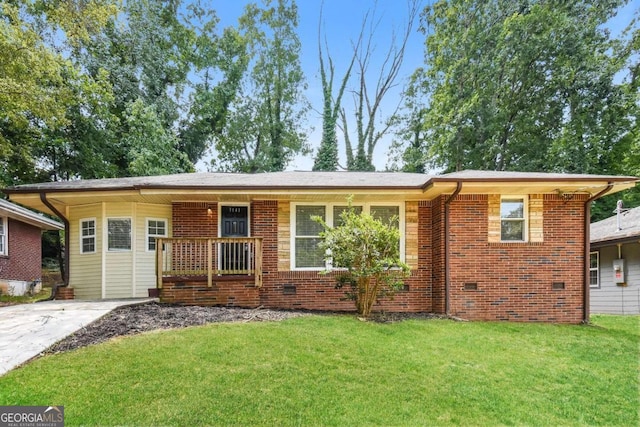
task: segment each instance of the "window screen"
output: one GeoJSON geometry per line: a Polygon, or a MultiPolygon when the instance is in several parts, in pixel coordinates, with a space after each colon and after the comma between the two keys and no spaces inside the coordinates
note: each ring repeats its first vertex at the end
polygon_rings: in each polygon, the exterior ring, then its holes
{"type": "Polygon", "coordinates": [[[323,230],[322,226],[311,218],[316,215],[326,221],[325,206],[302,206],[296,206],[296,213],[295,222],[296,226],[295,247],[295,268],[321,268],[325,267],[324,252],[318,246],[321,240],[318,234],[323,230]]]}
{"type": "Polygon", "coordinates": [[[108,219],[108,249],[111,251],[131,250],[131,219],[112,219],[108,219]]]}

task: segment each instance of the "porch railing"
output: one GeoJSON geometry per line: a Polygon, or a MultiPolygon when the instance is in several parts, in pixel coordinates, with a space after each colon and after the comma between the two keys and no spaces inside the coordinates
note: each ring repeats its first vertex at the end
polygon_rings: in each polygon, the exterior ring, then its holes
{"type": "Polygon", "coordinates": [[[206,276],[208,287],[212,286],[214,276],[235,275],[243,275],[254,276],[256,287],[262,286],[262,238],[252,237],[245,238],[157,238],[156,243],[156,265],[157,287],[162,288],[163,277],[206,276]]]}

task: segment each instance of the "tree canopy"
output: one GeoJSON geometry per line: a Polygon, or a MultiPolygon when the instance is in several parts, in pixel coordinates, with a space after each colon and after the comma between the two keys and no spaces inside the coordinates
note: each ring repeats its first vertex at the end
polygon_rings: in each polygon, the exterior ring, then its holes
{"type": "MultiPolygon", "coordinates": [[[[407,0],[406,20],[388,34],[379,34],[375,6],[358,17],[360,31],[341,62],[332,57],[321,11],[317,37],[317,86],[320,93],[314,106],[307,101],[307,77],[303,73],[298,4],[293,0],[248,1],[236,23],[222,27],[215,10],[195,0],[13,0],[0,3],[0,182],[3,186],[38,181],[186,172],[204,159],[210,170],[253,172],[284,170],[297,155],[309,156],[315,147],[314,170],[374,170],[374,158],[380,156],[380,142],[394,133],[393,168],[417,172],[474,169],[640,175],[640,136],[638,132],[640,47],[639,10],[625,31],[612,34],[606,27],[629,0],[559,2],[548,0],[437,0],[423,8],[418,0],[407,0]],[[424,42],[424,60],[412,75],[404,75],[401,67],[414,20],[421,8],[420,29],[424,42]],[[321,115],[321,141],[308,141],[307,114],[312,106],[321,115]],[[390,100],[390,88],[407,81],[403,94],[390,100]],[[391,117],[383,102],[405,106],[391,117]]],[[[595,216],[606,216],[616,202],[606,198],[594,205],[595,216]]],[[[640,205],[640,187],[623,194],[627,206],[640,205]]]]}

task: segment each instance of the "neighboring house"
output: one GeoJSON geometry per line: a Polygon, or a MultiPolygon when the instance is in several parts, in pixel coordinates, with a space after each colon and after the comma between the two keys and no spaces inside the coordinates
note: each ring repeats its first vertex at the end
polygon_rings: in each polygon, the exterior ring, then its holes
{"type": "Polygon", "coordinates": [[[591,247],[590,260],[590,310],[594,313],[640,314],[640,207],[624,210],[620,214],[592,224],[590,230],[591,247]]]}
{"type": "Polygon", "coordinates": [[[199,173],[164,176],[57,182],[18,186],[5,190],[15,202],[58,215],[66,224],[69,281],[79,299],[146,297],[148,288],[159,288],[161,301],[191,304],[344,311],[353,309],[353,302],[344,299],[344,290],[335,288],[338,271],[321,275],[327,266],[318,246],[320,226],[310,218],[316,215],[333,225],[352,194],[355,207],[384,220],[397,216],[396,226],[401,230],[401,255],[412,271],[403,290],[378,304],[378,310],[444,313],[470,319],[561,322],[578,323],[588,319],[588,278],[589,244],[587,236],[590,200],[635,186],[634,177],[468,171],[436,176],[401,173],[317,172],[287,172],[256,174],[199,173]]]}
{"type": "Polygon", "coordinates": [[[22,295],[29,290],[29,286],[39,287],[41,283],[41,236],[42,230],[60,230],[64,228],[61,223],[2,199],[0,199],[0,294],[22,295]]]}

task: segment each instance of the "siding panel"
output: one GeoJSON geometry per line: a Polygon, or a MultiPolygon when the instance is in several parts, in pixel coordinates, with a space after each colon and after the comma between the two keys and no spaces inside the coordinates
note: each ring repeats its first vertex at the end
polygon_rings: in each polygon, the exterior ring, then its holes
{"type": "Polygon", "coordinates": [[[136,287],[134,296],[139,297],[146,297],[148,294],[147,288],[156,288],[155,255],[155,251],[147,251],[147,236],[146,223],[148,218],[158,219],[162,219],[166,220],[167,226],[167,235],[172,236],[171,227],[172,207],[169,205],[138,204],[137,209],[137,217],[135,222],[137,255],[136,260],[136,287]]]}
{"type": "Polygon", "coordinates": [[[640,314],[640,243],[622,244],[621,251],[622,257],[625,261],[625,270],[627,286],[619,286],[613,283],[613,261],[618,258],[618,250],[617,246],[604,247],[600,249],[600,267],[599,272],[600,288],[592,288],[590,298],[590,309],[592,313],[627,314],[640,314]]]}
{"type": "Polygon", "coordinates": [[[75,298],[80,299],[97,299],[101,298],[101,278],[102,236],[101,205],[98,204],[75,207],[69,208],[70,236],[69,260],[70,264],[70,287],[74,288],[75,292],[75,298]],[[96,252],[89,254],[80,254],[80,220],[86,218],[95,218],[96,222],[96,252]]]}

